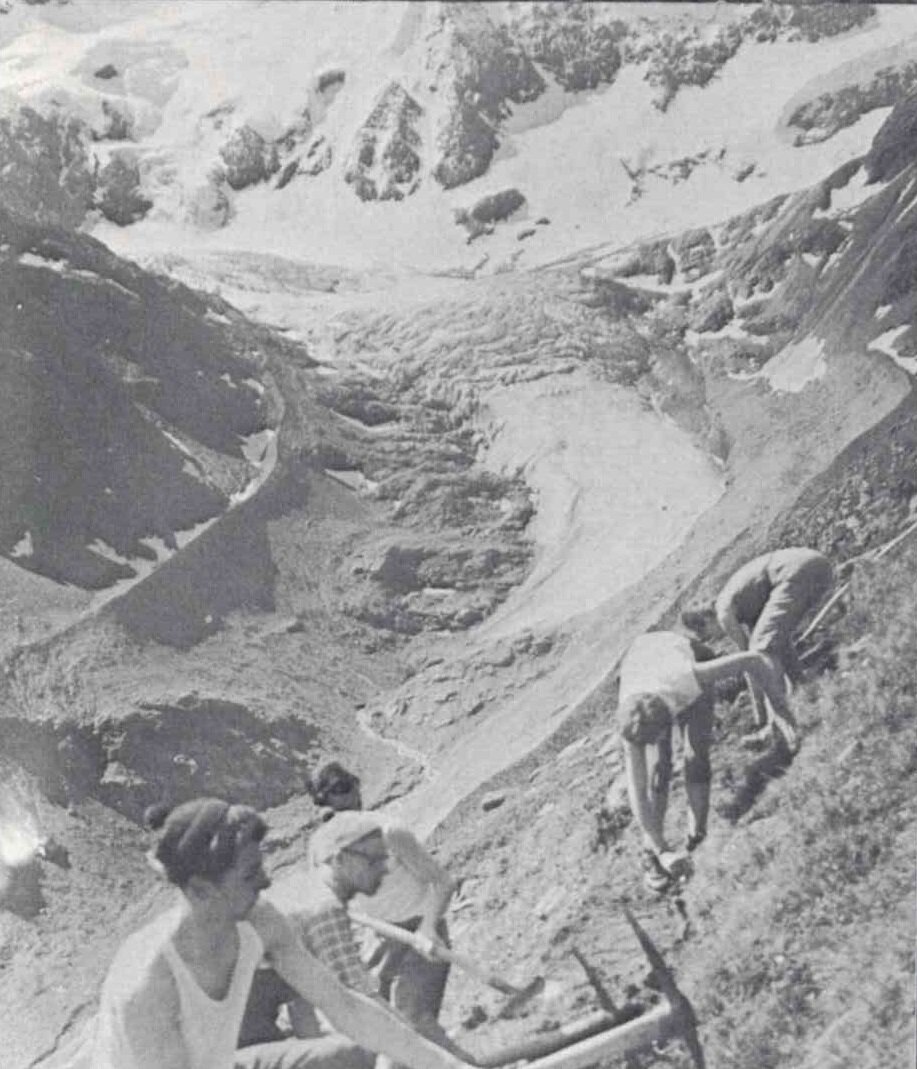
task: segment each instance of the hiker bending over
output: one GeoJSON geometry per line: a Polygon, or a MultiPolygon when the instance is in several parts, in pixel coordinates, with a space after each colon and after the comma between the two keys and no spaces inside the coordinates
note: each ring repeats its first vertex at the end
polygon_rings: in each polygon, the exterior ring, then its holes
{"type": "Polygon", "coordinates": [[[639,636],[630,646],[621,663],[618,711],[621,725],[629,802],[642,831],[644,849],[641,863],[647,888],[660,893],[673,882],[691,871],[688,856],[706,837],[711,777],[710,752],[713,724],[714,684],[745,673],[754,678],[774,707],[776,721],[791,752],[798,747],[794,720],[786,703],[786,690],[781,669],[767,654],[752,651],[716,657],[708,647],[674,631],[657,631],[639,636]],[[681,738],[688,817],[687,838],[683,852],[671,851],[663,833],[672,769],[672,734],[676,725],[681,738]]]}
{"type": "MultiPolygon", "coordinates": [[[[363,892],[359,898],[359,910],[370,917],[400,926],[431,941],[435,936],[448,945],[449,936],[445,915],[457,885],[411,832],[401,824],[378,814],[365,814],[375,820],[382,833],[388,856],[387,871],[377,891],[370,896],[363,892]]],[[[426,1034],[435,1034],[434,1024],[439,1016],[449,972],[449,964],[425,957],[407,946],[378,938],[371,951],[367,964],[377,969],[381,994],[400,1012],[426,1034]]],[[[313,781],[312,792],[317,803],[327,807],[335,814],[362,809],[361,783],[358,777],[335,761],[322,768],[313,781]]],[[[327,822],[332,825],[340,817],[332,815],[327,822]]]]}
{"type": "Polygon", "coordinates": [[[236,1051],[237,1036],[254,969],[266,955],[283,979],[363,1047],[385,1053],[417,1069],[461,1069],[463,1062],[420,1037],[381,1004],[340,984],[334,973],[304,950],[283,915],[258,898],[269,883],[262,866],[261,842],[267,827],[255,810],[210,798],[192,800],[169,812],[161,808],[152,813],[153,826],[162,829],[151,858],[180,893],[175,907],[128,938],[117,953],[103,985],[98,1014],[77,1058],[64,1064],[87,1069],[242,1069],[324,1069],[351,1066],[347,1043],[293,1039],[236,1051]]]}
{"type": "MultiPolygon", "coordinates": [[[[819,552],[804,547],[789,547],[760,556],[743,565],[728,581],[716,599],[714,608],[720,626],[739,648],[761,651],[773,657],[792,682],[797,683],[802,675],[794,644],[794,631],[808,611],[816,606],[830,590],[834,580],[833,568],[828,559],[819,552]]],[[[765,697],[752,674],[747,679],[752,700],[756,730],[744,738],[750,746],[767,741],[774,727],[765,697]]]]}

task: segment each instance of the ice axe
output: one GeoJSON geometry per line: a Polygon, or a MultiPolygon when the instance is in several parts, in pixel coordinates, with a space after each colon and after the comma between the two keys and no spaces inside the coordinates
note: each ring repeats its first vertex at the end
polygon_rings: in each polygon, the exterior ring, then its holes
{"type": "Polygon", "coordinates": [[[350,915],[352,922],[369,928],[383,938],[405,945],[425,957],[429,956],[454,965],[491,987],[511,997],[500,1013],[501,1017],[513,1016],[525,1003],[542,991],[545,985],[544,978],[540,976],[521,987],[512,983],[463,954],[446,945],[442,940],[435,938],[428,941],[401,927],[351,910],[350,915]]]}
{"type": "Polygon", "coordinates": [[[555,1035],[534,1037],[477,1058],[478,1064],[486,1069],[494,1069],[521,1061],[527,1062],[526,1069],[585,1069],[615,1058],[626,1058],[667,1039],[679,1038],[684,1041],[692,1057],[696,1069],[705,1069],[705,1062],[697,1031],[696,1017],[688,1000],[677,987],[674,977],[652,940],[626,907],[625,915],[651,965],[656,983],[665,1000],[645,1013],[640,1006],[626,1005],[615,1013],[604,1010],[563,1026],[555,1035]]]}

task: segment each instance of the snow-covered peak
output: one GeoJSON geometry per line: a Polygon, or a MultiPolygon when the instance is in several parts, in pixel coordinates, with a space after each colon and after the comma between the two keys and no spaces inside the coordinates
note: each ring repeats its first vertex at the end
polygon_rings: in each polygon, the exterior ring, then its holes
{"type": "Polygon", "coordinates": [[[142,4],[101,0],[24,4],[6,0],[7,14],[0,16],[0,139],[16,140],[24,105],[59,123],[73,119],[85,153],[86,188],[73,214],[116,250],[141,258],[165,251],[240,250],[385,272],[486,272],[549,262],[586,246],[622,243],[700,223],[710,224],[781,193],[797,190],[864,151],[892,105],[917,82],[917,14],[909,7],[655,4],[289,3],[276,0],[150,0],[142,4]],[[490,196],[516,189],[509,219],[487,218],[472,230],[456,222],[490,196]]]}

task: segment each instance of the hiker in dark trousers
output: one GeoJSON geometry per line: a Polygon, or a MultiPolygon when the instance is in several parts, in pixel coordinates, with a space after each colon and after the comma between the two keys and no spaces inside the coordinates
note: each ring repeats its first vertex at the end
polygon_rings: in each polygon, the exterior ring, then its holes
{"type": "MultiPolygon", "coordinates": [[[[716,599],[715,610],[720,627],[739,648],[764,652],[774,658],[790,681],[797,684],[802,673],[794,644],[794,632],[803,617],[825,597],[834,583],[834,570],[828,559],[817,551],[802,547],[788,547],[754,558],[739,569],[728,581],[716,599]]],[[[764,696],[752,676],[747,679],[754,709],[755,731],[744,738],[748,746],[766,743],[772,734],[773,725],[764,696]]]]}
{"type": "Polygon", "coordinates": [[[785,680],[779,665],[766,652],[750,651],[718,657],[707,646],[674,631],[657,631],[639,636],[630,646],[621,663],[618,711],[623,741],[629,803],[642,832],[644,848],[641,863],[646,887],[659,894],[692,871],[689,855],[706,837],[711,778],[710,747],[712,742],[714,689],[716,683],[745,673],[756,681],[773,706],[776,723],[791,753],[797,748],[795,721],[787,705],[785,680]],[[672,772],[672,739],[675,727],[680,735],[688,813],[687,839],[683,851],[671,851],[663,832],[672,772]]]}
{"type": "MultiPolygon", "coordinates": [[[[445,915],[457,885],[408,828],[380,814],[372,814],[382,832],[388,856],[388,869],[379,889],[371,896],[360,896],[359,910],[370,917],[395,924],[430,940],[437,938],[448,945],[449,936],[445,915]]],[[[369,956],[369,964],[377,969],[381,992],[406,1018],[427,1034],[436,1034],[435,1024],[440,1012],[450,967],[448,963],[426,957],[403,945],[379,937],[369,956]]],[[[360,779],[337,762],[330,762],[319,770],[312,783],[312,794],[317,803],[337,814],[363,808],[360,779]]]]}

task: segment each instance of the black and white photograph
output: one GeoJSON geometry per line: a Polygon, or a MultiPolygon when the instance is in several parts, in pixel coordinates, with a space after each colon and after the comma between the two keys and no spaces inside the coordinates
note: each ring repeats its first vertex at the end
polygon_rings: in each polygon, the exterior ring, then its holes
{"type": "Polygon", "coordinates": [[[778,0],[730,2],[571,0],[0,0],[0,1069],[912,1069],[915,1063],[917,849],[917,4],[778,0]]]}

